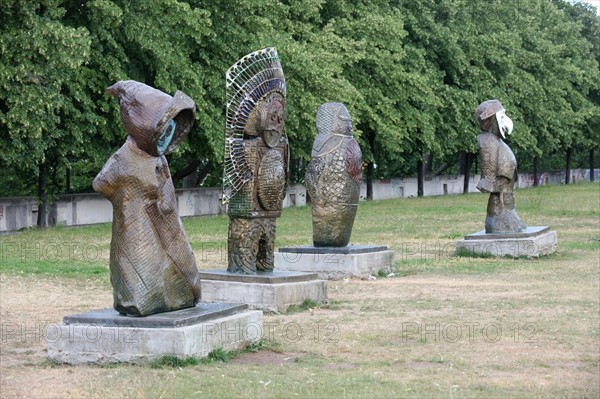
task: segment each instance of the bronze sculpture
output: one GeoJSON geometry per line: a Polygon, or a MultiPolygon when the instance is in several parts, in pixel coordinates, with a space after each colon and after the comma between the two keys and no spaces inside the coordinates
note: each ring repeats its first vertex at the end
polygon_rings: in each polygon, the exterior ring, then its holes
{"type": "Polygon", "coordinates": [[[129,137],[122,147],[111,156],[93,182],[94,189],[110,200],[113,206],[112,240],[110,250],[110,273],[114,299],[114,308],[122,314],[142,316],[194,306],[200,299],[200,281],[195,259],[177,212],[175,193],[165,155],[171,152],[187,135],[193,124],[195,116],[195,102],[179,90],[172,96],[139,82],[130,80],[118,82],[106,89],[107,94],[119,98],[121,119],[129,137]]]}
{"type": "Polygon", "coordinates": [[[512,121],[506,114],[502,104],[497,100],[487,100],[479,105],[475,111],[475,115],[483,132],[476,137],[481,161],[481,178],[477,186],[480,191],[491,193],[488,202],[485,229],[486,233],[509,233],[520,232],[526,229],[526,225],[516,212],[513,187],[518,178],[516,158],[510,148],[503,140],[505,133],[512,134],[512,121]]]}
{"type": "Polygon", "coordinates": [[[288,141],[284,131],[286,111],[286,83],[276,49],[268,48],[247,54],[226,71],[226,116],[223,185],[223,202],[228,204],[227,212],[230,218],[228,238],[228,271],[247,274],[272,271],[274,266],[274,246],[276,219],[280,216],[287,186],[289,156],[288,141]]]}
{"type": "Polygon", "coordinates": [[[313,223],[313,243],[315,247],[345,247],[349,242],[358,205],[362,175],[362,155],[359,145],[352,135],[352,125],[349,113],[345,106],[340,103],[325,103],[320,106],[317,112],[316,123],[318,133],[313,144],[312,158],[307,168],[305,177],[306,187],[311,199],[313,223]]]}

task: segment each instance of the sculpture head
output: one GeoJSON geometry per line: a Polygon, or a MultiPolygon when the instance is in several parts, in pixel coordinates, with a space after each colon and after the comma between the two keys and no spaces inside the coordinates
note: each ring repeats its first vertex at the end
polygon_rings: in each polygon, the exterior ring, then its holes
{"type": "Polygon", "coordinates": [[[120,101],[120,111],[121,119],[127,132],[141,150],[153,156],[160,156],[168,154],[173,151],[189,132],[194,122],[196,108],[193,100],[182,92],[178,91],[172,96],[142,83],[131,80],[117,82],[105,90],[107,94],[117,97],[120,101]]]}
{"type": "Polygon", "coordinates": [[[488,131],[505,139],[505,134],[511,135],[513,127],[513,122],[506,114],[506,112],[500,101],[494,99],[482,102],[477,108],[475,112],[475,115],[483,131],[488,131]]]}
{"type": "Polygon", "coordinates": [[[284,132],[286,115],[285,98],[280,92],[275,91],[268,94],[265,98],[260,100],[248,117],[244,131],[245,135],[252,136],[257,136],[261,137],[266,145],[272,148],[277,146],[284,132]]]}
{"type": "Polygon", "coordinates": [[[317,111],[316,122],[316,126],[319,134],[333,134],[347,136],[352,136],[352,123],[350,115],[344,104],[335,102],[330,102],[321,105],[317,111]]]}

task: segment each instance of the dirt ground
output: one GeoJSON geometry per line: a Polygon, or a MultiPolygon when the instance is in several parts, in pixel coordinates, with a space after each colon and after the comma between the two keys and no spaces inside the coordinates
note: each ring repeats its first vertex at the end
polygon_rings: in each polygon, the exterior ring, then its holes
{"type": "MultiPolygon", "coordinates": [[[[265,321],[276,327],[268,339],[277,344],[277,349],[246,353],[224,365],[195,371],[180,370],[183,376],[193,380],[195,373],[208,373],[201,378],[239,375],[240,370],[268,370],[276,375],[281,371],[281,384],[300,375],[349,376],[357,380],[363,376],[390,384],[390,396],[409,396],[414,388],[418,392],[435,392],[436,384],[442,397],[479,396],[530,396],[597,397],[600,393],[598,334],[598,282],[575,278],[560,265],[553,270],[539,271],[533,262],[530,270],[526,268],[488,275],[422,275],[366,281],[362,280],[334,281],[329,282],[330,305],[298,313],[265,316],[265,321]],[[283,327],[293,325],[304,331],[293,336],[283,327]]],[[[2,328],[0,356],[1,397],[61,398],[66,397],[151,397],[163,395],[147,387],[147,378],[137,379],[140,368],[121,366],[60,366],[47,361],[44,330],[53,323],[60,323],[64,315],[111,306],[111,285],[103,281],[0,275],[0,296],[2,328]]],[[[146,369],[148,374],[167,378],[176,371],[165,372],[146,369]]],[[[254,396],[253,391],[237,393],[231,395],[254,396]]],[[[574,262],[568,267],[589,269],[574,262]]],[[[262,387],[271,382],[262,378],[262,387]]]]}
{"type": "Polygon", "coordinates": [[[0,358],[2,397],[78,397],[80,391],[81,373],[86,374],[86,370],[75,370],[52,366],[47,359],[47,348],[44,334],[49,325],[60,323],[65,315],[76,313],[86,309],[102,308],[111,303],[110,287],[95,280],[84,281],[72,279],[25,277],[0,275],[0,316],[2,320],[2,329],[0,358]],[[64,387],[70,387],[66,393],[64,387]]]}

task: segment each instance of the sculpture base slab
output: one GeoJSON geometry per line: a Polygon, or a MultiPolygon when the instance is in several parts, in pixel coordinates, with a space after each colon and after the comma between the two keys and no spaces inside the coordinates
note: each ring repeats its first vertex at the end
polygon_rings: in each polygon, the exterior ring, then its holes
{"type": "Polygon", "coordinates": [[[318,279],[317,273],[302,273],[276,270],[272,272],[260,272],[254,275],[231,273],[225,270],[200,270],[202,301],[207,302],[234,302],[247,304],[251,309],[258,309],[270,312],[285,312],[292,305],[301,305],[306,299],[322,304],[328,302],[327,291],[327,281],[318,279]]]}
{"type": "Polygon", "coordinates": [[[49,326],[46,330],[46,339],[48,346],[48,357],[55,362],[74,364],[101,364],[125,362],[138,363],[151,361],[167,355],[181,358],[192,357],[204,358],[212,351],[218,348],[228,351],[241,349],[254,342],[258,342],[262,338],[263,320],[262,312],[248,309],[245,304],[198,304],[196,307],[142,317],[124,316],[111,308],[98,310],[64,317],[64,324],[49,326]]]}
{"type": "Polygon", "coordinates": [[[556,231],[550,231],[548,226],[532,226],[521,232],[517,233],[498,233],[486,234],[485,230],[466,236],[464,240],[456,241],[457,253],[463,256],[469,256],[488,255],[502,257],[512,257],[517,258],[522,257],[535,258],[555,252],[558,240],[556,231]]]}
{"type": "Polygon", "coordinates": [[[317,273],[320,279],[340,279],[354,277],[367,278],[371,275],[376,275],[382,270],[386,273],[394,272],[394,251],[390,250],[386,246],[364,245],[350,245],[345,247],[317,247],[311,246],[279,248],[279,252],[275,252],[275,267],[279,270],[301,271],[317,273]]]}

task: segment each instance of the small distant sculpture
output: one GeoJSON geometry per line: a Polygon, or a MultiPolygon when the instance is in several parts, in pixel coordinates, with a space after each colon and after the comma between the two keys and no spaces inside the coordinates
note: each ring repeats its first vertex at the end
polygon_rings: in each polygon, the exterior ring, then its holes
{"type": "Polygon", "coordinates": [[[142,316],[194,306],[200,299],[200,281],[195,259],[178,215],[174,187],[165,155],[173,151],[188,133],[193,124],[195,116],[195,102],[179,90],[172,96],[139,82],[129,80],[120,81],[106,89],[107,94],[117,97],[120,101],[121,120],[129,136],[122,147],[111,156],[93,182],[93,188],[111,201],[113,208],[112,239],[110,250],[110,273],[114,299],[114,308],[122,314],[142,316]]]}
{"type": "Polygon", "coordinates": [[[490,193],[487,209],[485,228],[486,233],[509,233],[520,232],[526,229],[526,225],[516,212],[515,205],[513,187],[518,178],[516,158],[507,144],[503,140],[506,134],[511,134],[513,126],[512,120],[505,114],[505,110],[499,100],[487,100],[479,105],[475,111],[475,115],[483,132],[477,138],[478,148],[481,159],[481,178],[477,186],[480,191],[490,193]]]}
{"type": "Polygon", "coordinates": [[[318,133],[315,139],[311,154],[312,158],[307,167],[305,178],[306,186],[312,205],[313,229],[313,243],[315,247],[343,247],[348,245],[358,205],[362,175],[362,154],[359,146],[352,134],[352,122],[348,111],[344,104],[334,102],[322,104],[317,111],[316,124],[318,133]]]}
{"type": "Polygon", "coordinates": [[[223,184],[223,202],[228,204],[228,214],[230,218],[228,240],[228,272],[254,274],[258,271],[269,272],[274,269],[274,244],[277,218],[281,215],[283,202],[287,189],[289,154],[288,141],[284,131],[286,112],[286,83],[276,48],[267,48],[249,54],[239,60],[226,73],[226,118],[223,184]]]}

